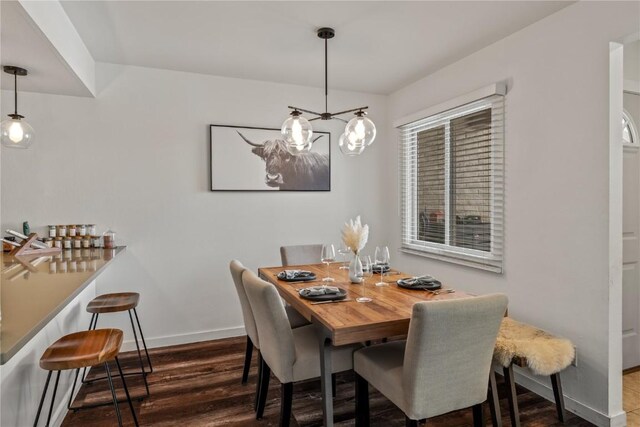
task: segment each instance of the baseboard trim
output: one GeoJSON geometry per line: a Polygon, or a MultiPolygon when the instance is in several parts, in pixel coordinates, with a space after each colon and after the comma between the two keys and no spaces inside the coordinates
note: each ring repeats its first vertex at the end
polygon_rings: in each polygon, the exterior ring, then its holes
{"type": "MultiPolygon", "coordinates": [[[[149,338],[145,337],[145,340],[148,348],[154,348],[192,343],[240,336],[246,335],[244,326],[243,326],[211,330],[197,332],[149,338]]],[[[135,342],[132,340],[123,342],[122,351],[132,351],[136,350],[135,342]]]]}
{"type": "MultiPolygon", "coordinates": [[[[626,413],[622,412],[612,416],[608,416],[599,411],[569,397],[565,394],[565,409],[570,412],[575,414],[599,427],[622,427],[626,426],[626,413]]],[[[555,402],[552,388],[536,380],[534,377],[526,375],[520,370],[515,372],[516,382],[526,388],[548,400],[551,402],[555,402]]]]}

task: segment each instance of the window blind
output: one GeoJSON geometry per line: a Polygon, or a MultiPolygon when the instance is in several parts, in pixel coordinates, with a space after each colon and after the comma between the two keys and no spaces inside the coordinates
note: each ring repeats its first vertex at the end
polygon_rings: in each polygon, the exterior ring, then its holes
{"type": "Polygon", "coordinates": [[[400,187],[402,227],[402,250],[478,267],[498,272],[502,271],[503,244],[504,160],[504,95],[494,95],[400,126],[400,187]]]}

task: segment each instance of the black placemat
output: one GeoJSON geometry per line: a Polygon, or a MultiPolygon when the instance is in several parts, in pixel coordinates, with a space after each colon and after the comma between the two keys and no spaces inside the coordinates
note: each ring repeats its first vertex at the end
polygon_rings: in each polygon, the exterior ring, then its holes
{"type": "MultiPolygon", "coordinates": [[[[300,289],[299,293],[300,297],[308,300],[317,301],[326,301],[341,300],[346,298],[347,293],[343,288],[338,288],[338,292],[329,294],[313,295],[309,295],[307,291],[311,288],[300,289]]],[[[310,289],[318,289],[323,287],[318,286],[317,287],[313,287],[310,289]]]]}
{"type": "Polygon", "coordinates": [[[396,282],[398,286],[406,289],[419,290],[436,290],[441,288],[442,286],[441,282],[433,278],[429,279],[417,279],[411,278],[406,278],[400,279],[396,282]]]}

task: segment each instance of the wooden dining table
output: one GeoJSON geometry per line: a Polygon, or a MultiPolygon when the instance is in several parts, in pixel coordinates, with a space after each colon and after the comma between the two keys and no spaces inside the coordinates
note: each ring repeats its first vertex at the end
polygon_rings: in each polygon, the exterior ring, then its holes
{"type": "MultiPolygon", "coordinates": [[[[339,268],[343,263],[333,263],[328,266],[321,264],[259,268],[259,275],[262,279],[275,285],[282,298],[308,320],[318,327],[321,370],[321,384],[324,426],[333,426],[333,405],[331,381],[332,370],[330,354],[332,347],[407,335],[413,306],[417,302],[459,299],[474,296],[456,288],[453,292],[442,292],[438,294],[423,290],[416,290],[401,288],[396,284],[397,280],[413,276],[393,269],[384,275],[383,280],[388,286],[375,286],[380,280],[380,273],[367,278],[364,284],[352,284],[348,277],[348,270],[339,268]],[[299,291],[306,287],[323,285],[322,279],[329,276],[336,280],[326,284],[346,290],[346,301],[321,304],[315,304],[311,301],[300,297],[299,291]],[[286,268],[290,270],[306,270],[315,273],[317,280],[304,282],[288,282],[278,279],[277,275],[286,268]],[[359,304],[355,299],[365,295],[373,301],[359,304]]],[[[443,283],[443,290],[452,288],[443,283]]]]}

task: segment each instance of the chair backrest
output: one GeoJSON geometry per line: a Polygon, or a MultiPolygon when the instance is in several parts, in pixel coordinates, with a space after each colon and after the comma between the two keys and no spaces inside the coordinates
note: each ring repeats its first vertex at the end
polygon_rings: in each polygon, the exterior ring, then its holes
{"type": "Polygon", "coordinates": [[[281,260],[283,266],[297,265],[314,264],[320,263],[320,259],[322,250],[322,244],[311,244],[307,245],[280,246],[281,260]]]}
{"type": "Polygon", "coordinates": [[[244,271],[247,270],[238,260],[232,260],[230,263],[230,269],[232,278],[239,298],[246,332],[255,347],[260,348],[256,324],[248,298],[243,285],[242,276],[244,271]]]}
{"type": "Polygon", "coordinates": [[[508,299],[503,293],[477,297],[418,303],[414,305],[408,334],[404,360],[402,381],[410,417],[427,418],[455,410],[472,406],[486,400],[489,375],[494,348],[501,322],[506,310],[508,299]]]}
{"type": "Polygon", "coordinates": [[[248,269],[243,274],[243,283],[254,315],[261,344],[260,351],[261,355],[277,378],[283,382],[289,382],[293,375],[293,368],[296,358],[295,346],[293,334],[286,312],[275,286],[261,279],[248,269]]]}

